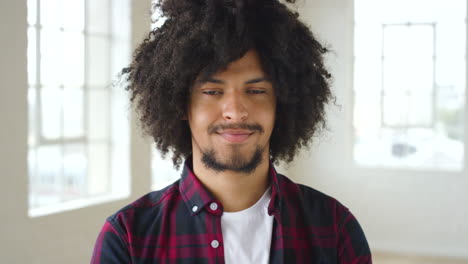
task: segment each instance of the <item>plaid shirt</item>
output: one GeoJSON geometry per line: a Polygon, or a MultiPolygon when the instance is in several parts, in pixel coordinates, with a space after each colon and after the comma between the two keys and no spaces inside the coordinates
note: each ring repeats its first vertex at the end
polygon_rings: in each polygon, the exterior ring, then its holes
{"type": "MultiPolygon", "coordinates": [[[[165,263],[184,264],[193,263],[224,264],[224,251],[221,225],[222,205],[212,197],[193,173],[187,161],[180,180],[162,190],[149,193],[108,218],[101,231],[96,242],[91,263],[165,263]]],[[[361,227],[349,210],[334,199],[306,186],[294,183],[286,177],[277,173],[271,165],[270,173],[272,189],[271,200],[267,212],[274,217],[273,232],[271,244],[270,263],[276,264],[285,263],[316,263],[325,264],[332,263],[351,264],[372,263],[369,247],[361,227]]]]}

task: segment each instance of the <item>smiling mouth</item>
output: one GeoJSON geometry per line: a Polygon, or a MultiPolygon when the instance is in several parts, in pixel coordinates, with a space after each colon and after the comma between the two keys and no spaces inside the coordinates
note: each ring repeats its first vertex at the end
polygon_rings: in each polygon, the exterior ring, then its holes
{"type": "Polygon", "coordinates": [[[248,130],[230,129],[226,129],[228,130],[224,130],[217,132],[217,133],[227,141],[231,143],[242,143],[246,141],[254,132],[248,130]]]}

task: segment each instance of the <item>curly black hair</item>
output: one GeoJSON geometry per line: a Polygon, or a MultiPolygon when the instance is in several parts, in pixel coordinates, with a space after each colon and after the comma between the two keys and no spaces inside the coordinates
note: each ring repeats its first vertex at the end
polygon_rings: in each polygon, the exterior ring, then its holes
{"type": "MultiPolygon", "coordinates": [[[[323,63],[323,55],[329,51],[318,42],[306,25],[299,21],[298,14],[291,11],[282,3],[277,0],[158,0],[153,5],[153,13],[156,9],[166,20],[162,26],[151,31],[147,37],[136,50],[131,65],[121,71],[127,83],[126,89],[130,91],[132,102],[137,102],[137,108],[144,133],[150,135],[164,156],[171,150],[173,163],[177,167],[192,153],[191,132],[186,118],[189,96],[193,85],[197,77],[207,77],[221,70],[226,69],[228,64],[240,58],[249,50],[253,49],[258,53],[263,69],[274,86],[276,97],[276,118],[270,141],[270,157],[273,162],[284,161],[290,163],[301,147],[307,146],[316,133],[326,127],[325,108],[333,96],[330,90],[330,75],[323,63]]],[[[292,4],[296,0],[285,0],[292,4]]]]}

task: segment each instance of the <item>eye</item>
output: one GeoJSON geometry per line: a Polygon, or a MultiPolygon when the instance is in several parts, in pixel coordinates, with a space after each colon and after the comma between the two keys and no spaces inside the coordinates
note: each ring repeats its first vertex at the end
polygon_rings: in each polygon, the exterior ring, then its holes
{"type": "Polygon", "coordinates": [[[221,91],[211,90],[206,90],[202,91],[203,94],[210,95],[221,95],[222,93],[221,91]]]}
{"type": "Polygon", "coordinates": [[[251,89],[247,91],[247,93],[254,94],[263,94],[267,92],[265,90],[255,89],[251,89]]]}

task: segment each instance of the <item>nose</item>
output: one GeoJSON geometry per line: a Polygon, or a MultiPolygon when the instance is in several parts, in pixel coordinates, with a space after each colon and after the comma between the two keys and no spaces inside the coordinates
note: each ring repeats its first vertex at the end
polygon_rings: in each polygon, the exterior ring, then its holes
{"type": "Polygon", "coordinates": [[[224,99],[223,106],[223,117],[226,121],[233,122],[239,122],[244,121],[246,120],[248,116],[248,112],[242,98],[242,95],[237,92],[234,92],[230,94],[226,94],[224,99]]]}

